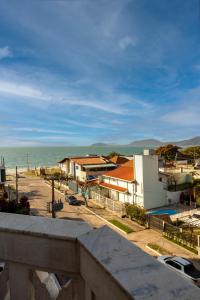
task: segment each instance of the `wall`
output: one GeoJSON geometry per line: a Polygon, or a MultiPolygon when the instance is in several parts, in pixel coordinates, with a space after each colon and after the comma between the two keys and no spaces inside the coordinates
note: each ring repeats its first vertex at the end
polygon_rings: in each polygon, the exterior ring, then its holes
{"type": "Polygon", "coordinates": [[[192,175],[184,172],[185,173],[177,173],[173,174],[174,179],[175,177],[176,183],[176,184],[191,183],[193,182],[193,178],[192,175]]]}
{"type": "Polygon", "coordinates": [[[140,205],[147,209],[163,206],[167,204],[167,199],[166,192],[163,188],[163,184],[158,179],[158,156],[154,155],[135,155],[135,178],[137,183],[137,187],[135,195],[135,202],[140,205]]]}
{"type": "Polygon", "coordinates": [[[179,203],[180,195],[182,192],[183,191],[177,191],[173,192],[167,191],[167,201],[168,205],[170,203],[169,201],[170,199],[172,204],[175,203],[179,203]]]}
{"type": "Polygon", "coordinates": [[[135,155],[134,158],[134,162],[133,160],[134,165],[135,175],[136,184],[135,188],[134,201],[137,205],[144,206],[144,202],[143,185],[143,156],[141,155],[135,155]]]}
{"type": "MultiPolygon", "coordinates": [[[[130,202],[128,203],[133,203],[134,184],[134,183],[122,180],[109,177],[103,176],[102,178],[103,182],[111,184],[117,186],[122,187],[127,189],[128,193],[117,192],[118,194],[115,198],[115,200],[118,200],[124,203],[130,202]]],[[[112,199],[114,199],[113,195],[115,194],[112,192],[109,193],[112,199]]]]}
{"type": "MultiPolygon", "coordinates": [[[[62,274],[70,278],[74,287],[73,291],[66,289],[66,293],[59,294],[57,298],[55,293],[50,295],[49,299],[98,300],[150,300],[155,300],[166,299],[175,300],[179,299],[184,300],[199,300],[199,288],[194,285],[190,282],[149,255],[144,252],[132,243],[107,226],[102,227],[94,230],[84,222],[78,221],[74,221],[10,214],[6,214],[0,213],[0,260],[8,263],[9,271],[10,300],[26,300],[33,299],[33,294],[38,294],[36,289],[33,293],[32,276],[35,270],[45,270],[48,272],[62,274]]],[[[6,300],[1,295],[2,289],[0,291],[0,300],[6,300]]],[[[45,299],[42,295],[38,295],[37,299],[45,299]]],[[[43,288],[46,282],[45,278],[41,284],[43,288]]],[[[2,283],[0,275],[0,287],[2,283]]]]}

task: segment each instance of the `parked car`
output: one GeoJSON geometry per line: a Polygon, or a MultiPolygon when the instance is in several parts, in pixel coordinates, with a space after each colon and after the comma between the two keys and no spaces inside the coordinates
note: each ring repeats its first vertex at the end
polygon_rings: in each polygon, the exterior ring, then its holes
{"type": "Polygon", "coordinates": [[[78,205],[76,206],[81,205],[81,202],[78,200],[77,199],[75,196],[71,195],[70,196],[66,196],[66,200],[69,204],[70,205],[78,205]]]}
{"type": "Polygon", "coordinates": [[[186,278],[190,280],[194,283],[199,287],[200,287],[200,271],[194,266],[192,262],[186,259],[181,257],[171,256],[161,256],[157,258],[159,261],[167,266],[171,269],[175,270],[186,278]]]}

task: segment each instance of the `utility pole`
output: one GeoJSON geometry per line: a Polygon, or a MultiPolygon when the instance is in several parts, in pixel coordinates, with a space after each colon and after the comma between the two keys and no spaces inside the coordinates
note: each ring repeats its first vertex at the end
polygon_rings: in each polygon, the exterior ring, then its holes
{"type": "Polygon", "coordinates": [[[16,168],[16,201],[18,204],[18,176],[17,165],[16,168]]]}
{"type": "Polygon", "coordinates": [[[56,214],[54,210],[55,195],[54,188],[54,178],[52,178],[52,209],[51,207],[52,211],[52,218],[56,218],[56,214]]]}
{"type": "Polygon", "coordinates": [[[27,155],[27,171],[29,171],[29,161],[28,152],[27,155]]]}

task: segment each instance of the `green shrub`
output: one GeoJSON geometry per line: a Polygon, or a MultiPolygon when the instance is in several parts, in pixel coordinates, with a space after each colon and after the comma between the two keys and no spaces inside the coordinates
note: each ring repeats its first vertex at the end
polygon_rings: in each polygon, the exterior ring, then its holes
{"type": "Polygon", "coordinates": [[[134,204],[126,204],[125,207],[126,208],[126,212],[127,216],[128,216],[132,219],[137,221],[139,224],[144,225],[146,224],[147,218],[145,209],[142,208],[134,204]]]}

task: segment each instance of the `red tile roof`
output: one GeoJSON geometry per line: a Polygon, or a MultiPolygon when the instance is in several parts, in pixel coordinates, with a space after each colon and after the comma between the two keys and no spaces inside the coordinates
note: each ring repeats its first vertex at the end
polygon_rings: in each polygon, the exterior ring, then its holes
{"type": "Polygon", "coordinates": [[[125,157],[117,155],[116,155],[114,156],[109,160],[112,162],[119,165],[126,163],[126,162],[130,160],[125,157]]]}
{"type": "Polygon", "coordinates": [[[92,164],[90,165],[97,164],[106,164],[107,162],[106,160],[101,157],[86,157],[84,158],[72,158],[71,160],[76,163],[80,165],[85,165],[85,164],[89,165],[92,164]]]}
{"type": "Polygon", "coordinates": [[[134,160],[131,160],[123,164],[117,168],[111,171],[109,171],[103,174],[103,176],[105,176],[120,179],[127,181],[133,181],[135,180],[134,175],[134,160]]]}
{"type": "Polygon", "coordinates": [[[127,188],[122,188],[124,187],[117,186],[103,182],[102,182],[98,185],[109,189],[110,189],[122,192],[126,192],[127,190],[127,188]]]}

